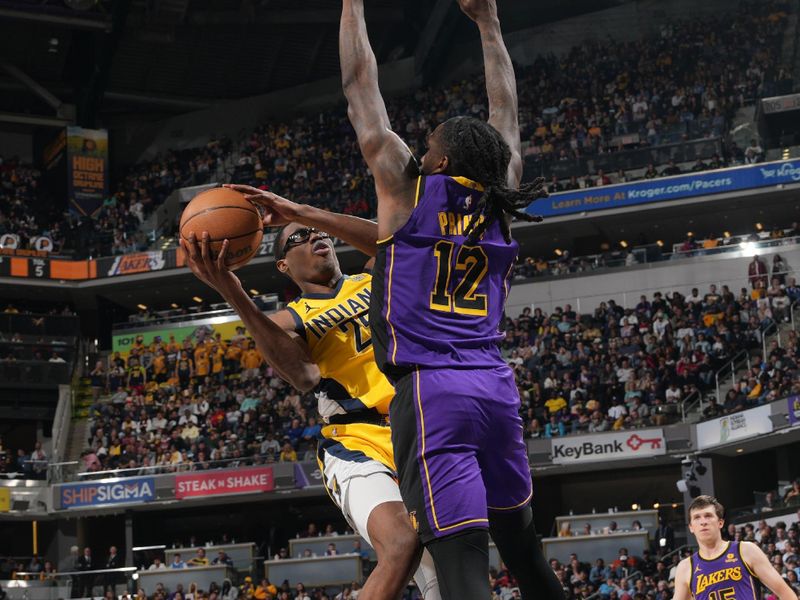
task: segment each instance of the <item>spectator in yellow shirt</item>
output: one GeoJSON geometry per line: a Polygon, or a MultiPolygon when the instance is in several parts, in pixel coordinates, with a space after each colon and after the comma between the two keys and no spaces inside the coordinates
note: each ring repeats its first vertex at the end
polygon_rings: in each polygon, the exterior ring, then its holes
{"type": "Polygon", "coordinates": [[[297,454],[289,441],[284,444],[279,458],[280,462],[297,462],[297,454]]]}
{"type": "Polygon", "coordinates": [[[174,335],[169,335],[169,341],[166,347],[167,352],[176,353],[180,351],[181,347],[175,339],[174,335]]]}
{"type": "Polygon", "coordinates": [[[277,589],[275,585],[270,583],[268,579],[262,579],[260,585],[255,589],[254,596],[255,600],[267,600],[269,596],[273,597],[277,595],[277,589]]]}
{"type": "Polygon", "coordinates": [[[719,243],[717,239],[713,234],[709,234],[706,239],[702,243],[703,249],[712,249],[717,247],[719,243]]]}
{"type": "Polygon", "coordinates": [[[198,377],[204,377],[208,375],[210,371],[210,360],[208,352],[195,352],[195,365],[196,373],[198,377]]]}
{"type": "Polygon", "coordinates": [[[243,369],[242,375],[242,379],[249,379],[258,377],[260,367],[263,361],[261,356],[256,349],[254,341],[250,341],[248,345],[248,349],[243,352],[241,360],[241,364],[243,369]]]}
{"type": "Polygon", "coordinates": [[[225,369],[226,375],[230,375],[241,370],[241,360],[243,352],[241,345],[241,341],[237,340],[230,345],[226,350],[225,355],[225,369]]]}
{"type": "Polygon", "coordinates": [[[151,365],[154,380],[159,383],[166,381],[167,375],[166,356],[163,349],[159,348],[156,352],[151,365]]]}
{"type": "Polygon", "coordinates": [[[212,368],[212,372],[221,383],[224,379],[224,369],[225,351],[221,346],[215,343],[212,347],[210,353],[212,368]]]}
{"type": "Polygon", "coordinates": [[[555,414],[559,411],[567,408],[567,402],[562,396],[556,396],[551,398],[545,402],[545,406],[547,409],[549,414],[555,414]]]}
{"type": "Polygon", "coordinates": [[[196,556],[189,560],[188,563],[189,566],[209,566],[209,561],[203,548],[198,548],[197,551],[196,556]]]}

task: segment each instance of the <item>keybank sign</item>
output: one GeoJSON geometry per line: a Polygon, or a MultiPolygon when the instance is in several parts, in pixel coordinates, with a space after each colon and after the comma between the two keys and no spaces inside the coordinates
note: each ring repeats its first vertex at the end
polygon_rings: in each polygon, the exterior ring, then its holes
{"type": "Polygon", "coordinates": [[[552,462],[556,464],[571,464],[595,461],[605,461],[664,455],[666,451],[666,444],[662,429],[646,429],[633,432],[629,431],[604,434],[596,434],[588,436],[571,436],[564,439],[552,439],[552,462]]]}
{"type": "Polygon", "coordinates": [[[155,500],[155,486],[153,477],[133,478],[115,482],[96,482],[81,484],[69,484],[61,486],[59,495],[62,509],[128,503],[149,502],[155,500]]]}

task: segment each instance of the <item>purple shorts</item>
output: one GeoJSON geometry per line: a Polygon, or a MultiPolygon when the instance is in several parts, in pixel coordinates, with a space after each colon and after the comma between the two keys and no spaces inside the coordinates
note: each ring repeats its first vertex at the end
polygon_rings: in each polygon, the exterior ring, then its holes
{"type": "Polygon", "coordinates": [[[488,528],[488,511],[514,511],[526,507],[532,498],[532,482],[526,445],[523,439],[523,424],[519,414],[520,401],[512,370],[504,367],[493,369],[474,370],[454,369],[420,369],[400,379],[395,385],[396,393],[390,408],[392,438],[402,497],[423,544],[471,528],[488,528]]]}

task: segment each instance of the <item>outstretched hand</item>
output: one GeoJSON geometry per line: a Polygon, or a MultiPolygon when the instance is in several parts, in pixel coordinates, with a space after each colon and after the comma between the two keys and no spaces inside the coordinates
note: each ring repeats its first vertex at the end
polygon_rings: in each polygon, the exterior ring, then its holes
{"type": "Polygon", "coordinates": [[[269,191],[259,189],[248,185],[232,184],[224,184],[225,187],[243,194],[248,201],[262,208],[264,212],[263,223],[265,227],[280,227],[296,220],[300,205],[292,201],[282,197],[269,191]]]}
{"type": "Polygon", "coordinates": [[[460,8],[469,18],[476,22],[480,21],[487,18],[496,17],[497,11],[496,0],[457,0],[460,8]]]}
{"type": "MultiPolygon", "coordinates": [[[[549,197],[549,192],[547,191],[546,182],[544,177],[539,177],[529,184],[528,185],[526,191],[530,197],[530,203],[538,199],[549,197]]],[[[540,215],[531,215],[531,222],[542,222],[545,218],[540,215]]]]}
{"type": "Polygon", "coordinates": [[[201,239],[197,240],[194,233],[191,233],[188,240],[181,238],[180,243],[187,257],[187,264],[192,272],[202,281],[214,289],[225,298],[228,293],[241,285],[239,278],[229,270],[225,263],[225,257],[227,253],[229,242],[227,238],[223,243],[219,252],[215,258],[210,247],[209,234],[204,231],[201,235],[201,239]]]}

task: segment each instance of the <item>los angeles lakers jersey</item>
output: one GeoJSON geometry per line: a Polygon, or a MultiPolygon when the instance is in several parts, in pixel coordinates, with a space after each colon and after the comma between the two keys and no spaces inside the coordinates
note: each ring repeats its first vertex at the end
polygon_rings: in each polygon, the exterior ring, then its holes
{"type": "Polygon", "coordinates": [[[758,600],[760,596],[760,584],[748,565],[744,561],[741,555],[740,542],[733,541],[729,543],[725,551],[713,559],[703,559],[697,551],[690,557],[692,573],[690,580],[690,591],[695,600],[758,600]]]}
{"type": "Polygon", "coordinates": [[[326,424],[322,429],[323,446],[331,452],[338,452],[342,458],[356,461],[374,459],[394,469],[390,430],[388,426],[389,405],[395,391],[375,362],[369,318],[372,278],[369,274],[342,277],[330,293],[302,295],[286,307],[294,317],[296,331],[308,344],[312,359],[318,366],[323,380],[317,393],[319,413],[326,424]]]}
{"type": "Polygon", "coordinates": [[[407,222],[388,239],[379,242],[374,272],[374,302],[371,315],[378,365],[392,378],[415,367],[432,368],[441,367],[466,369],[508,367],[499,350],[499,343],[503,336],[500,328],[509,286],[509,280],[518,249],[517,242],[506,243],[498,220],[489,225],[479,241],[470,244],[465,234],[471,223],[484,218],[477,213],[484,189],[481,185],[468,179],[438,174],[418,178],[416,204],[407,222]]]}

